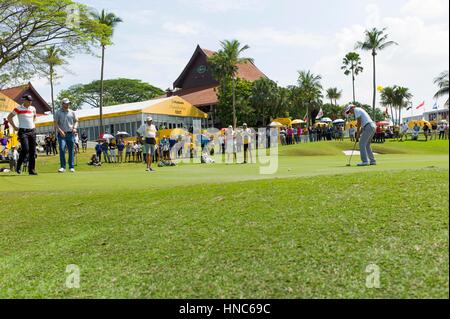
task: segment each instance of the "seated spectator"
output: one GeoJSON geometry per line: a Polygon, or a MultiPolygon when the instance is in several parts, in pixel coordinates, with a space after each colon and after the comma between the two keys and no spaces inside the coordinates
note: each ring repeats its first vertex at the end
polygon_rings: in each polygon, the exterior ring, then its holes
{"type": "Polygon", "coordinates": [[[95,154],[93,154],[89,163],[88,164],[88,165],[93,166],[101,166],[101,162],[99,160],[98,156],[95,154]]]}

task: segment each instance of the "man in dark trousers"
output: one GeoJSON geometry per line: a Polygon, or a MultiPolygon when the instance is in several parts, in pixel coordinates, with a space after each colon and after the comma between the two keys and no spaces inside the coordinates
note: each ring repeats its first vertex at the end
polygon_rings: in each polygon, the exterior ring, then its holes
{"type": "Polygon", "coordinates": [[[32,105],[33,98],[29,95],[22,96],[23,104],[15,108],[8,116],[7,120],[18,134],[18,138],[21,145],[21,150],[17,165],[16,172],[20,175],[23,162],[28,154],[28,171],[29,175],[37,175],[35,168],[36,142],[35,122],[36,120],[36,109],[32,105]],[[20,126],[16,126],[13,119],[16,115],[20,126]]]}

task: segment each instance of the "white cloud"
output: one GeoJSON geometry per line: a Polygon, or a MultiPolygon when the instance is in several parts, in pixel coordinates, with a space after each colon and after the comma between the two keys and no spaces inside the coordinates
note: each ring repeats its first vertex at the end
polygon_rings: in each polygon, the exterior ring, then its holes
{"type": "Polygon", "coordinates": [[[199,9],[204,11],[218,13],[222,13],[232,11],[245,11],[249,10],[254,11],[263,8],[267,0],[228,0],[224,1],[212,0],[179,0],[180,3],[195,7],[199,9]]]}
{"type": "Polygon", "coordinates": [[[260,44],[281,45],[290,47],[319,48],[325,47],[329,40],[327,36],[298,31],[282,31],[272,28],[260,28],[262,29],[241,30],[236,32],[235,36],[242,42],[260,44]]]}
{"type": "Polygon", "coordinates": [[[165,22],[162,26],[163,29],[167,31],[183,35],[198,35],[202,28],[200,24],[191,22],[183,23],[165,22]]]}
{"type": "Polygon", "coordinates": [[[403,13],[419,17],[426,18],[434,18],[443,16],[448,13],[449,8],[449,4],[448,0],[411,0],[403,6],[402,11],[403,13]]]}

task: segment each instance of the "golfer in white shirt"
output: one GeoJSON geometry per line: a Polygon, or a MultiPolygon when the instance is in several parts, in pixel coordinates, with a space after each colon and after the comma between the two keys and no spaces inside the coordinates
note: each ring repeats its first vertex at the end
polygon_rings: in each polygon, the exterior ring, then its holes
{"type": "Polygon", "coordinates": [[[374,122],[365,110],[354,105],[350,104],[345,108],[344,112],[346,117],[351,116],[349,115],[354,114],[356,121],[357,119],[356,137],[359,138],[360,153],[362,162],[356,165],[363,166],[376,165],[376,161],[373,152],[371,148],[371,143],[374,135],[376,131],[376,126],[374,122]]]}
{"type": "Polygon", "coordinates": [[[139,128],[137,132],[139,136],[143,137],[145,141],[144,142],[145,154],[147,154],[146,162],[147,164],[147,171],[153,172],[155,170],[151,167],[152,163],[153,157],[155,153],[156,137],[157,129],[153,123],[153,119],[149,116],[144,124],[139,128]]]}

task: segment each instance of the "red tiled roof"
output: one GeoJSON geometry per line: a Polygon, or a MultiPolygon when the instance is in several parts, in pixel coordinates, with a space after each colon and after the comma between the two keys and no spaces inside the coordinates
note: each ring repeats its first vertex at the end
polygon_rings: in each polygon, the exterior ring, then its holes
{"type": "Polygon", "coordinates": [[[21,96],[21,94],[29,88],[29,84],[25,84],[27,85],[23,85],[15,87],[3,89],[0,90],[0,92],[12,99],[14,100],[21,96]]]}
{"type": "MultiPolygon", "coordinates": [[[[264,73],[258,69],[254,63],[248,62],[250,63],[239,64],[238,67],[238,74],[237,76],[242,79],[244,79],[248,81],[255,81],[263,77],[266,77],[264,73]]],[[[216,52],[207,49],[201,48],[205,55],[209,58],[215,54],[216,52]]]]}
{"type": "Polygon", "coordinates": [[[201,106],[214,104],[218,104],[218,99],[216,91],[218,87],[216,86],[207,86],[205,87],[198,88],[182,89],[174,92],[173,94],[181,97],[190,103],[195,106],[201,106]]]}

